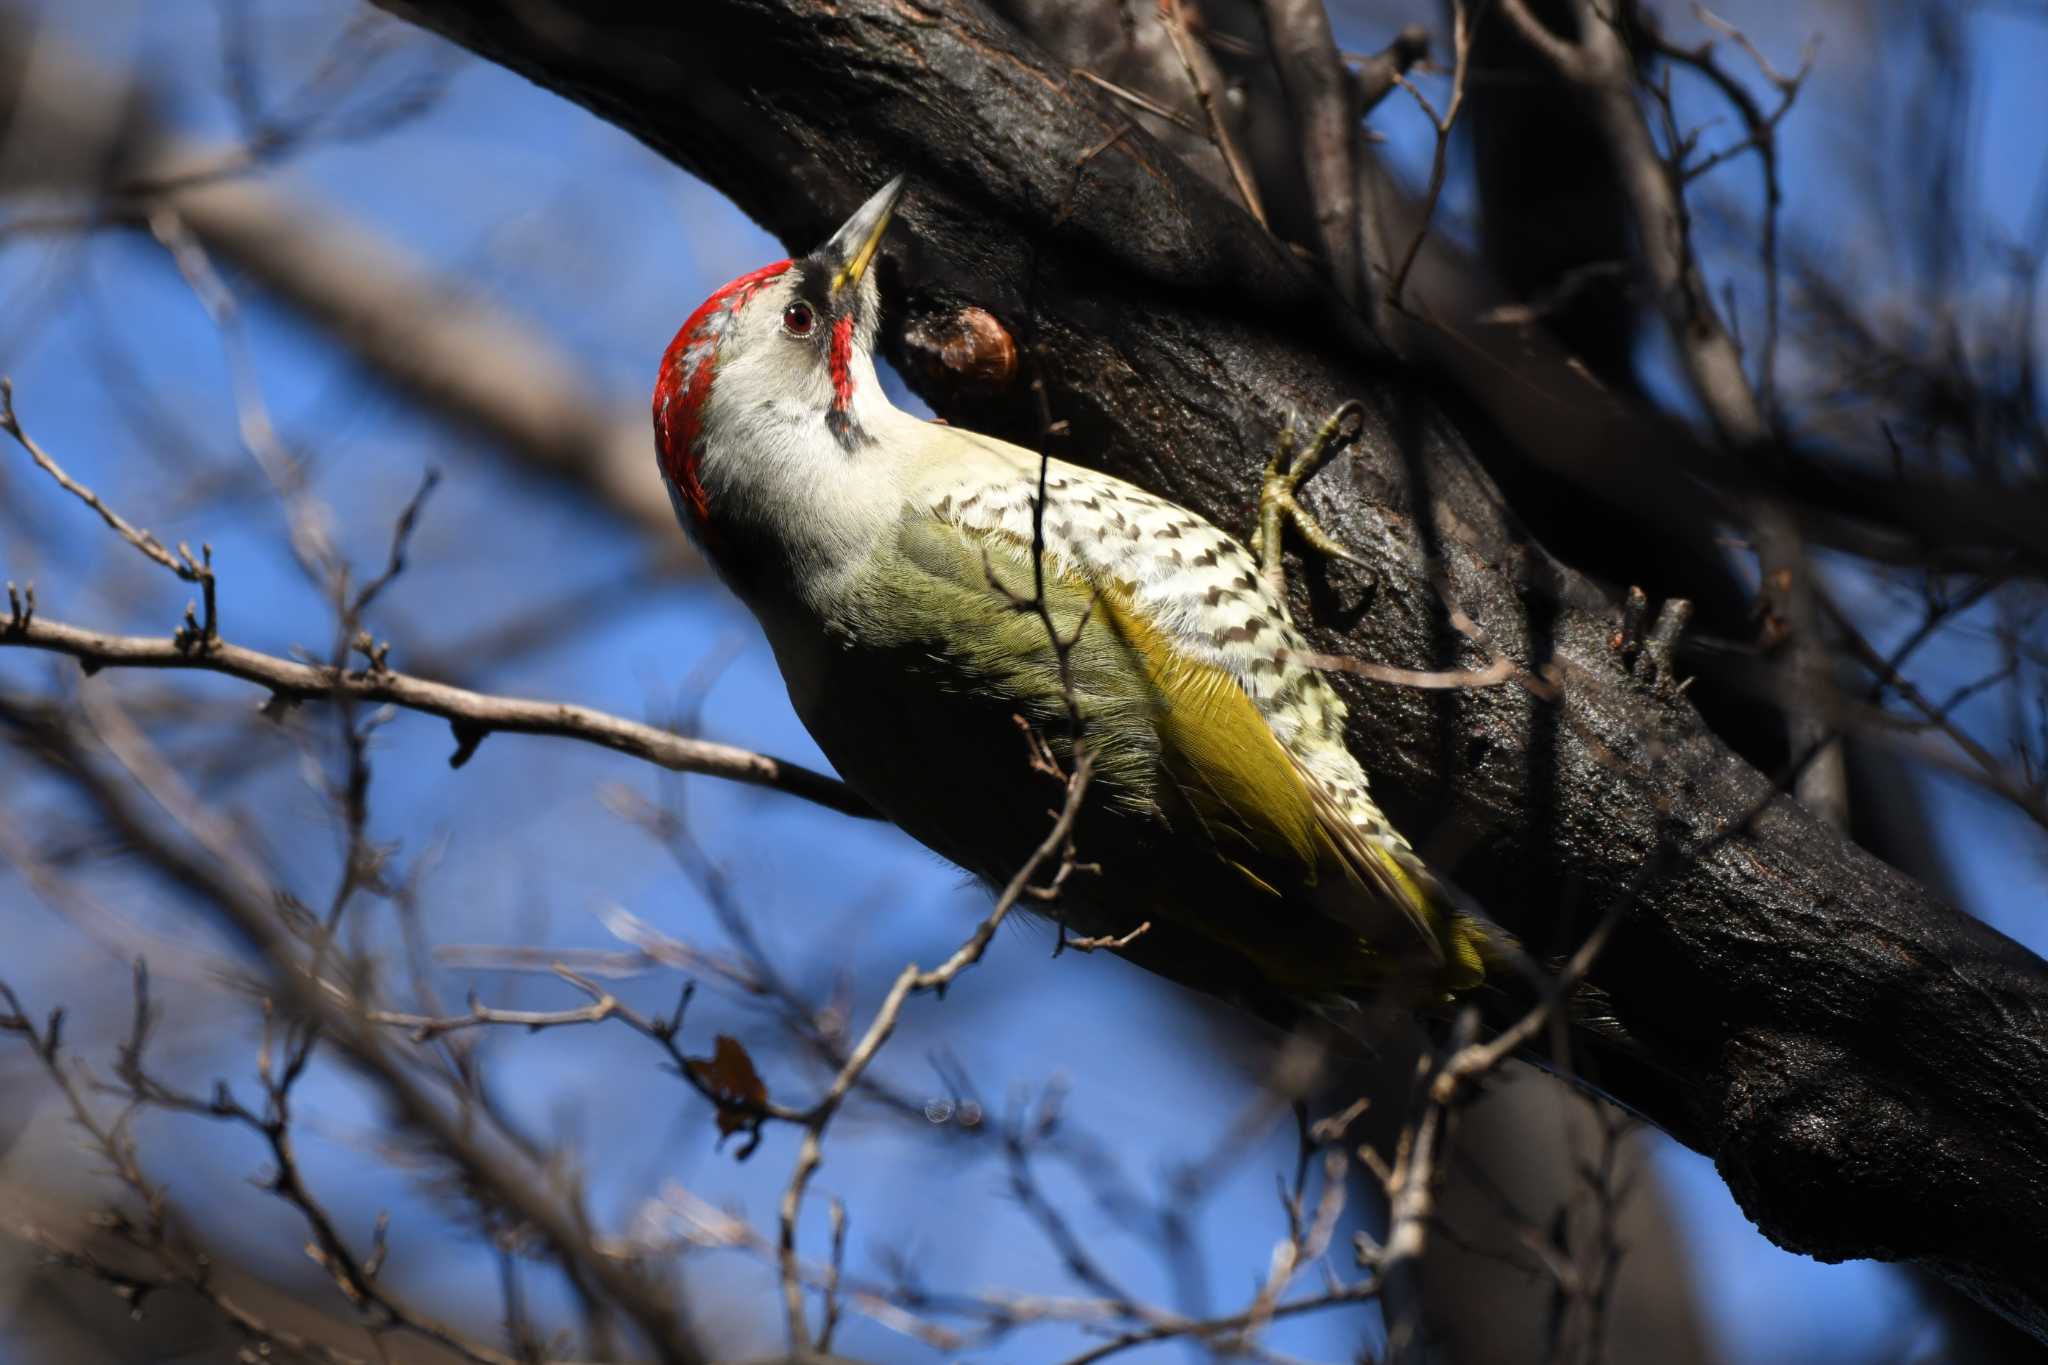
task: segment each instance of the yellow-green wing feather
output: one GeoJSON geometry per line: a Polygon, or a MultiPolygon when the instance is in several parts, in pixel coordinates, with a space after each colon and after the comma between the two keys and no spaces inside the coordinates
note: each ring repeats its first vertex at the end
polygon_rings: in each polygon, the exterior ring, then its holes
{"type": "Polygon", "coordinates": [[[1157,722],[1163,762],[1215,831],[1227,831],[1247,840],[1267,860],[1281,859],[1296,875],[1298,894],[1374,941],[1387,939],[1385,908],[1395,909],[1411,926],[1433,964],[1444,959],[1434,918],[1439,899],[1419,864],[1406,865],[1353,824],[1333,795],[1286,750],[1251,700],[1226,671],[1177,651],[1150,623],[1126,616],[1123,623],[1164,699],[1157,722]],[[1344,885],[1327,886],[1327,873],[1339,873],[1344,885]]]}
{"type": "MultiPolygon", "coordinates": [[[[1086,583],[1064,563],[1049,558],[1044,579],[1061,622],[1078,616],[1072,605],[1080,599],[1123,648],[1115,652],[1142,665],[1154,701],[1149,705],[1119,710],[1124,721],[1142,718],[1156,739],[1157,762],[1201,820],[1219,858],[1252,888],[1290,904],[1328,914],[1392,957],[1409,957],[1418,947],[1432,967],[1445,963],[1436,889],[1412,854],[1405,862],[1354,825],[1331,793],[1287,751],[1245,690],[1226,670],[1175,647],[1167,634],[1134,609],[1130,585],[1114,582],[1086,583]],[[1388,930],[1403,921],[1415,931],[1412,945],[1388,930]]],[[[992,573],[1010,594],[1030,590],[1029,545],[999,530],[967,529],[943,523],[922,523],[907,538],[921,567],[977,575],[985,592],[992,573]]],[[[1099,652],[1079,655],[1078,679],[1086,686],[1102,660],[1099,652]]],[[[1016,623],[1028,631],[1043,628],[1029,619],[1016,623]]]]}

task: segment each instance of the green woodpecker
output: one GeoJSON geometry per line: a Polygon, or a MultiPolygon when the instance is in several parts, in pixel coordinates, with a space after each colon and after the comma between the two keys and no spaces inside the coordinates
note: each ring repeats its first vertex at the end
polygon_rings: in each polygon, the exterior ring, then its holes
{"type": "MultiPolygon", "coordinates": [[[[1042,485],[1039,453],[901,412],[882,391],[871,355],[880,315],[874,256],[903,189],[900,176],[876,194],[816,253],[751,272],[718,290],[685,322],[663,359],[652,403],[660,466],[683,526],[765,629],[797,713],[843,778],[885,815],[939,854],[993,883],[1006,882],[1043,837],[1058,790],[1028,763],[1019,715],[1065,755],[1071,722],[1055,649],[1034,609],[1033,512],[1042,485]]],[[[1119,479],[1054,459],[1043,469],[1043,592],[1055,626],[1076,641],[1069,654],[1071,684],[1095,765],[1077,836],[1093,871],[1068,878],[1052,913],[1079,934],[1117,937],[1151,924],[1119,952],[1147,968],[1279,1018],[1374,997],[1435,998],[1479,983],[1490,946],[1479,924],[1450,910],[1436,881],[1371,800],[1366,776],[1343,742],[1345,706],[1313,667],[1285,604],[1279,540],[1290,520],[1318,547],[1343,553],[1307,520],[1292,495],[1336,438],[1334,418],[1290,467],[1284,440],[1261,498],[1260,560],[1204,518],[1119,479]]]]}

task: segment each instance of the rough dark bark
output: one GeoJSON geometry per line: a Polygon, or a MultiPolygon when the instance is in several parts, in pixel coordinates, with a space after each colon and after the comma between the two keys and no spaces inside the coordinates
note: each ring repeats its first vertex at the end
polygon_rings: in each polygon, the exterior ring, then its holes
{"type": "MultiPolygon", "coordinates": [[[[1482,469],[1472,441],[1490,439],[1431,378],[1399,368],[1322,282],[1222,196],[1136,132],[1106,97],[1044,60],[971,0],[596,0],[573,7],[505,7],[489,0],[384,0],[384,4],[582,103],[715,185],[797,250],[811,247],[880,180],[906,170],[914,185],[880,270],[898,359],[904,328],[975,304],[1004,322],[1039,361],[1053,414],[1071,425],[1057,452],[1116,471],[1243,531],[1263,454],[1289,409],[1318,414],[1358,396],[1372,414],[1360,457],[1326,473],[1310,493],[1333,529],[1372,563],[1373,581],[1310,569],[1297,608],[1328,650],[1414,668],[1485,663],[1449,621],[1448,597],[1499,649],[1562,686],[1556,705],[1517,685],[1444,694],[1342,680],[1354,704],[1351,738],[1388,806],[1484,905],[1539,950],[1574,941],[1618,897],[1630,908],[1593,975],[1647,1066],[1605,1059],[1600,1084],[1715,1161],[1745,1210],[1773,1240],[1816,1257],[1917,1260],[2045,1338],[2048,1334],[2048,966],[1816,822],[1707,730],[1690,706],[1632,678],[1609,643],[1619,617],[1604,597],[1526,537],[1482,469]]],[[[923,381],[924,393],[949,420],[1036,444],[1040,419],[1024,387],[991,397],[923,381]]]]}

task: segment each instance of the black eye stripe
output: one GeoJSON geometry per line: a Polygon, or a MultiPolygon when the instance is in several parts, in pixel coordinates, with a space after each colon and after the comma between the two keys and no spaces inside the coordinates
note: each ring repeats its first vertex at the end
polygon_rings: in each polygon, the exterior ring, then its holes
{"type": "Polygon", "coordinates": [[[835,316],[837,311],[830,283],[834,270],[830,263],[807,258],[793,267],[792,273],[795,277],[792,300],[810,305],[815,319],[828,320],[835,316]]]}

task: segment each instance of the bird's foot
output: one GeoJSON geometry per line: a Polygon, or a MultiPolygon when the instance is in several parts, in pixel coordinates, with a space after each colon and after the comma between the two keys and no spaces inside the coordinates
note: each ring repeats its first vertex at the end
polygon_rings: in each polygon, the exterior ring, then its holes
{"type": "Polygon", "coordinates": [[[1356,440],[1363,430],[1364,405],[1356,399],[1342,404],[1323,421],[1305,448],[1296,454],[1297,431],[1295,417],[1290,413],[1262,477],[1256,550],[1264,581],[1277,602],[1287,603],[1287,583],[1282,551],[1286,527],[1291,524],[1311,547],[1326,556],[1341,559],[1364,568],[1364,561],[1326,531],[1298,499],[1299,490],[1332,458],[1356,440]]]}

